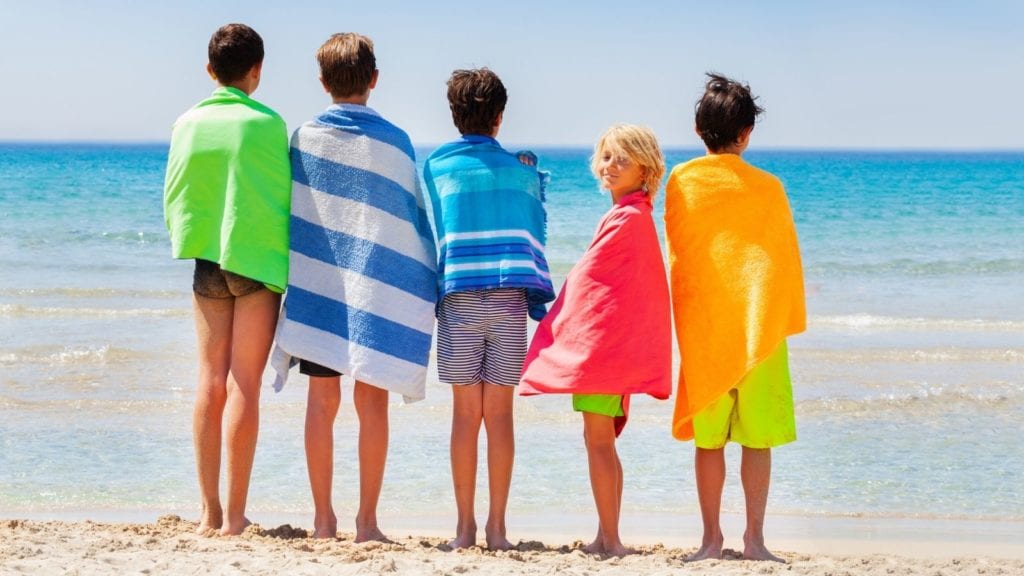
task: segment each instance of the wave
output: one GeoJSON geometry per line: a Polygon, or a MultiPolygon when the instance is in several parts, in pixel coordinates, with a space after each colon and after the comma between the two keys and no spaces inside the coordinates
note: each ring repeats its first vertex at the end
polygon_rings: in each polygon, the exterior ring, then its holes
{"type": "Polygon", "coordinates": [[[50,347],[40,347],[19,349],[0,353],[0,365],[42,364],[49,365],[80,365],[120,363],[140,359],[153,358],[151,353],[105,345],[97,347],[64,347],[57,349],[50,347]]]}
{"type": "Polygon", "coordinates": [[[907,417],[955,411],[977,410],[981,413],[992,414],[992,409],[1019,409],[1024,403],[1024,385],[1003,382],[981,387],[974,386],[936,387],[922,387],[904,392],[893,392],[870,395],[859,398],[841,397],[818,398],[796,401],[797,414],[810,415],[826,413],[837,414],[881,413],[896,411],[907,417]]]}
{"type": "Polygon", "coordinates": [[[76,298],[104,298],[137,299],[143,298],[154,299],[181,299],[188,296],[189,292],[168,290],[127,290],[111,288],[91,288],[59,287],[57,288],[14,288],[0,289],[0,297],[30,297],[49,298],[53,297],[76,298]]]}
{"type": "Polygon", "coordinates": [[[901,329],[924,330],[968,331],[987,332],[1019,332],[1024,333],[1024,321],[1008,320],[964,319],[908,317],[901,317],[879,316],[867,314],[853,314],[855,315],[813,316],[808,319],[808,326],[813,327],[836,328],[849,328],[862,330],[873,329],[886,329],[897,330],[901,329]]]}
{"type": "Polygon", "coordinates": [[[809,277],[842,275],[863,276],[883,275],[896,273],[912,276],[980,275],[985,274],[1018,274],[1024,271],[1024,259],[1016,258],[997,258],[993,259],[969,258],[950,260],[925,261],[908,258],[898,258],[879,262],[815,262],[807,267],[806,272],[809,277]]]}
{"type": "Polygon", "coordinates": [[[808,349],[802,348],[797,353],[802,360],[835,364],[850,364],[860,366],[865,364],[881,362],[904,363],[925,363],[929,364],[944,363],[980,362],[989,363],[1024,363],[1024,349],[985,348],[981,349],[962,348],[917,349],[884,348],[872,349],[840,350],[808,349]]]}
{"type": "Polygon", "coordinates": [[[10,304],[2,304],[0,308],[0,317],[45,317],[49,318],[72,317],[113,318],[131,318],[138,317],[161,318],[173,318],[188,317],[192,314],[190,308],[174,308],[170,309],[148,308],[134,308],[122,309],[79,307],[39,307],[10,304]]]}

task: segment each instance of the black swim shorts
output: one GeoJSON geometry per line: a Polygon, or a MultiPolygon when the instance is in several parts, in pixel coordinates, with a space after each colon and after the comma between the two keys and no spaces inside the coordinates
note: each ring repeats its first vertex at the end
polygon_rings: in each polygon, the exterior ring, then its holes
{"type": "Polygon", "coordinates": [[[193,282],[193,290],[197,295],[208,298],[221,299],[246,296],[267,287],[262,283],[224,270],[216,263],[196,258],[193,282]]]}
{"type": "Polygon", "coordinates": [[[331,377],[340,376],[340,373],[324,366],[315,363],[310,361],[300,359],[299,364],[299,369],[300,373],[308,376],[319,377],[331,377]]]}

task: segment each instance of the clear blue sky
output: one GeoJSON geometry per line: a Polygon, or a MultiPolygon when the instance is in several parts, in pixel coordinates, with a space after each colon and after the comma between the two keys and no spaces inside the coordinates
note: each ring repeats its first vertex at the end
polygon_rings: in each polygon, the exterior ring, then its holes
{"type": "Polygon", "coordinates": [[[357,31],[374,38],[381,78],[369,104],[407,130],[417,144],[439,143],[455,136],[445,100],[445,81],[453,68],[489,66],[502,77],[511,94],[500,139],[509,144],[590,145],[609,123],[632,122],[651,126],[665,146],[699,146],[692,130],[692,104],[701,92],[703,71],[716,70],[750,83],[768,113],[754,134],[754,147],[1024,149],[1024,2],[1014,0],[944,1],[650,1],[390,1],[142,1],[0,0],[0,140],[166,140],[174,118],[213,89],[204,71],[208,37],[221,23],[247,22],[263,36],[267,51],[263,83],[254,96],[278,110],[293,129],[329,103],[318,84],[314,51],[332,32],[357,31]]]}

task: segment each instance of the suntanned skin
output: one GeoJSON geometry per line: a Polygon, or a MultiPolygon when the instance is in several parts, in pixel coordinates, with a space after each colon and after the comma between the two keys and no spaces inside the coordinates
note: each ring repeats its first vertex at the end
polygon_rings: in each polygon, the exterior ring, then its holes
{"type": "MultiPolygon", "coordinates": [[[[193,434],[202,507],[197,533],[204,534],[238,535],[251,523],[244,514],[258,431],[261,381],[276,326],[280,296],[265,289],[251,294],[236,298],[215,299],[194,295],[194,310],[199,360],[199,378],[193,417],[193,434]],[[227,508],[222,507],[219,490],[222,444],[226,440],[227,482],[227,508]]],[[[259,86],[262,65],[255,64],[239,81],[220,83],[209,64],[206,69],[211,78],[223,86],[236,88],[250,96],[259,86]]]]}
{"type": "MultiPolygon", "coordinates": [[[[743,559],[785,562],[770,552],[765,546],[763,529],[771,474],[771,450],[743,447],[741,463],[741,479],[745,495],[746,523],[743,559]]],[[[695,475],[703,526],[702,546],[686,560],[693,561],[721,558],[724,541],[720,521],[721,498],[726,474],[724,451],[723,447],[715,449],[696,448],[695,457],[695,475]]],[[[742,131],[734,144],[721,150],[707,149],[707,155],[724,154],[740,155],[748,148],[753,125],[742,131]]]]}
{"type": "MultiPolygon", "coordinates": [[[[358,454],[360,491],[359,506],[356,516],[356,543],[375,541],[389,541],[378,526],[377,509],[382,488],[387,456],[389,435],[388,391],[357,380],[352,394],[359,424],[358,454]]],[[[314,503],[314,538],[335,538],[337,534],[337,520],[332,503],[333,469],[333,428],[340,403],[340,376],[328,377],[311,377],[305,427],[305,439],[307,466],[314,503]]],[[[360,94],[344,97],[332,97],[332,103],[366,105],[378,78],[378,72],[374,71],[366,91],[360,94]]],[[[330,91],[320,78],[326,92],[330,91]]]]}

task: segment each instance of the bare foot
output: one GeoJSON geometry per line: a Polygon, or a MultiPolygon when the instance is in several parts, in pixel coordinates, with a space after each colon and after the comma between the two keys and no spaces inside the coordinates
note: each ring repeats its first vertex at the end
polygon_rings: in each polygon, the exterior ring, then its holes
{"type": "Polygon", "coordinates": [[[765,546],[763,542],[749,541],[745,538],[745,545],[742,558],[747,560],[768,561],[786,563],[784,560],[772,554],[765,546]]]}
{"type": "Polygon", "coordinates": [[[599,537],[589,544],[584,546],[583,546],[582,550],[587,553],[594,554],[605,554],[605,548],[603,539],[599,537]]]}
{"type": "Polygon", "coordinates": [[[514,547],[507,538],[504,526],[493,528],[489,526],[485,528],[486,534],[486,542],[488,550],[510,550],[514,547]]]}
{"type": "Polygon", "coordinates": [[[447,543],[451,549],[461,549],[471,547],[476,545],[477,526],[474,522],[470,522],[464,525],[462,522],[458,522],[456,530],[456,537],[447,543]]]}
{"type": "Polygon", "coordinates": [[[337,522],[336,515],[331,511],[324,517],[315,516],[314,521],[314,528],[312,538],[328,538],[333,539],[337,537],[337,522]]]}
{"type": "Polygon", "coordinates": [[[215,535],[222,526],[223,521],[221,508],[218,506],[214,508],[207,508],[205,505],[195,532],[200,535],[207,536],[215,535]]]}
{"type": "Polygon", "coordinates": [[[391,542],[379,529],[377,526],[361,528],[357,527],[356,537],[355,535],[354,543],[374,542],[381,542],[386,543],[391,542]]]}
{"type": "Polygon", "coordinates": [[[620,543],[610,546],[605,546],[604,554],[616,557],[622,557],[636,553],[636,550],[631,548],[626,547],[620,543]]]}
{"type": "Polygon", "coordinates": [[[722,553],[723,539],[719,539],[715,541],[703,543],[700,549],[690,556],[686,557],[684,561],[689,562],[700,561],[710,559],[722,559],[722,553]]]}
{"type": "Polygon", "coordinates": [[[507,551],[513,549],[514,545],[503,535],[499,536],[493,537],[487,537],[487,549],[494,551],[507,551]]]}
{"type": "Polygon", "coordinates": [[[235,523],[228,522],[224,524],[220,531],[220,535],[227,536],[239,535],[243,533],[247,527],[249,527],[252,523],[247,518],[243,517],[241,522],[235,523]]]}

